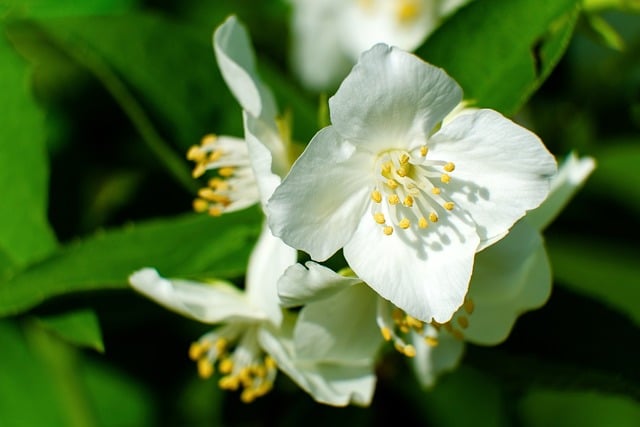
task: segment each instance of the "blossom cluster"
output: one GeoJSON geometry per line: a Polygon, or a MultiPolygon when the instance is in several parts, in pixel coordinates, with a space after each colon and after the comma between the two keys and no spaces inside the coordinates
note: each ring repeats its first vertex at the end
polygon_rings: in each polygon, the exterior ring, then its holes
{"type": "MultiPolygon", "coordinates": [[[[418,382],[431,387],[440,374],[459,365],[466,344],[494,345],[506,340],[519,314],[542,306],[550,295],[552,277],[541,233],[593,169],[593,161],[570,154],[558,170],[556,160],[536,135],[492,110],[466,107],[461,88],[446,72],[399,48],[380,43],[359,47],[358,60],[329,101],[331,125],[319,130],[303,150],[291,140],[288,124],[279,112],[274,95],[259,77],[249,34],[233,15],[214,31],[214,53],[223,78],[243,110],[244,138],[208,135],[186,155],[195,165],[193,175],[213,174],[194,202],[194,210],[217,216],[259,203],[265,215],[262,230],[249,259],[244,290],[216,278],[204,283],[163,277],[152,267],[133,272],[129,282],[138,291],[170,309],[201,322],[218,325],[192,345],[188,352],[204,379],[217,374],[220,388],[239,391],[242,401],[250,402],[271,390],[280,370],[319,402],[334,405],[369,405],[374,394],[376,361],[387,342],[410,360],[418,382]],[[323,263],[330,258],[344,260],[344,268],[336,272],[323,263]],[[297,263],[299,251],[307,252],[312,261],[297,263]]],[[[423,19],[417,12],[424,2],[406,1],[396,17],[404,22],[423,19]]],[[[424,36],[407,31],[399,38],[413,37],[416,45],[424,36]]],[[[320,2],[299,0],[300,7],[317,7],[320,2]]],[[[387,2],[367,1],[367,8],[381,7],[387,2]]]]}

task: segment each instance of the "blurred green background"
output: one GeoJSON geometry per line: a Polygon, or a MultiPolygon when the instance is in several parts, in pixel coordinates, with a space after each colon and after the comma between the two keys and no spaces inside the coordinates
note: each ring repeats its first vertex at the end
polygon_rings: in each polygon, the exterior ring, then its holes
{"type": "Polygon", "coordinates": [[[632,0],[478,0],[449,19],[417,50],[420,56],[447,69],[479,105],[495,108],[536,132],[559,159],[573,150],[596,158],[598,168],[575,199],[545,233],[556,285],[547,306],[522,316],[507,342],[491,349],[469,346],[460,369],[443,377],[433,391],[421,390],[401,357],[392,352],[380,355],[378,388],[371,408],[331,408],[317,404],[281,374],[274,391],[247,407],[234,394],[219,392],[215,380],[201,381],[187,355],[188,344],[210,328],[168,312],[127,289],[126,276],[142,266],[155,266],[167,277],[222,277],[241,283],[247,257],[260,225],[258,208],[213,219],[191,213],[191,201],[200,183],[192,179],[185,152],[207,132],[242,136],[241,112],[218,73],[211,47],[211,31],[233,12],[247,25],[256,48],[260,72],[276,94],[280,106],[293,113],[295,140],[305,142],[316,132],[319,97],[300,88],[288,64],[290,6],[283,1],[4,0],[0,5],[0,370],[0,426],[65,426],[384,425],[399,421],[438,426],[640,426],[640,249],[637,243],[640,202],[640,3],[632,0]]]}

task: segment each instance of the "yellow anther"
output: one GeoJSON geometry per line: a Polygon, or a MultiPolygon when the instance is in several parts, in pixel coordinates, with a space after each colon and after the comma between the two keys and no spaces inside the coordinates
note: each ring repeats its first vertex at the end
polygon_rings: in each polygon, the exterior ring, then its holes
{"type": "Polygon", "coordinates": [[[439,195],[441,193],[441,189],[438,187],[433,187],[431,191],[432,191],[432,194],[437,195],[439,195]]]}
{"type": "Polygon", "coordinates": [[[457,322],[461,328],[462,327],[464,329],[468,328],[469,324],[469,320],[467,317],[463,316],[459,316],[458,318],[457,316],[457,322]]]}
{"type": "Polygon", "coordinates": [[[380,330],[384,340],[386,341],[390,341],[392,337],[392,335],[390,329],[387,327],[381,327],[380,330]]]}
{"type": "Polygon", "coordinates": [[[421,321],[411,316],[407,315],[405,319],[409,327],[418,330],[422,329],[424,325],[421,321]]]}
{"type": "Polygon", "coordinates": [[[428,147],[425,145],[420,147],[420,153],[423,157],[427,155],[428,151],[428,147]]]}
{"type": "Polygon", "coordinates": [[[422,217],[420,217],[418,221],[418,227],[422,229],[427,228],[428,226],[428,222],[426,218],[422,217]]]}
{"type": "Polygon", "coordinates": [[[464,310],[469,314],[472,314],[474,310],[475,306],[474,301],[470,299],[466,299],[463,305],[464,310]]]}
{"type": "Polygon", "coordinates": [[[192,176],[193,178],[197,178],[201,176],[206,172],[207,168],[205,163],[198,163],[194,168],[192,172],[192,176]]]}
{"type": "Polygon", "coordinates": [[[385,226],[383,229],[383,233],[388,236],[392,234],[393,232],[393,227],[389,226],[385,226]]]}
{"type": "Polygon", "coordinates": [[[195,212],[201,213],[207,211],[209,207],[209,203],[205,200],[200,198],[196,198],[193,202],[193,208],[195,212]]]}
{"type": "Polygon", "coordinates": [[[424,340],[426,344],[432,347],[436,347],[439,343],[438,339],[434,337],[425,337],[424,340]]]}
{"type": "Polygon", "coordinates": [[[454,163],[450,162],[446,163],[443,168],[446,172],[450,172],[449,173],[454,171],[455,167],[454,163]]]}
{"type": "Polygon", "coordinates": [[[229,185],[227,181],[223,180],[218,177],[212,177],[208,182],[208,186],[212,189],[220,191],[224,191],[229,189],[229,185]]]}
{"type": "Polygon", "coordinates": [[[189,160],[193,161],[200,162],[204,160],[206,156],[205,152],[199,146],[195,145],[192,145],[187,152],[186,157],[189,160]]]}
{"type": "Polygon", "coordinates": [[[374,220],[379,224],[384,224],[386,220],[385,219],[384,214],[380,212],[378,212],[374,214],[374,220]]]}
{"type": "Polygon", "coordinates": [[[218,170],[218,174],[221,176],[226,177],[230,177],[235,173],[235,169],[234,167],[226,166],[228,167],[223,167],[218,170]]]}
{"type": "Polygon", "coordinates": [[[405,218],[403,218],[398,224],[399,227],[403,229],[407,229],[409,228],[411,224],[409,219],[405,218]]]}
{"type": "Polygon", "coordinates": [[[238,389],[239,383],[239,381],[237,377],[233,376],[225,376],[220,379],[218,383],[219,387],[224,390],[229,390],[233,391],[238,389]]]}
{"type": "Polygon", "coordinates": [[[227,339],[222,337],[221,337],[216,340],[214,345],[216,350],[218,353],[222,353],[227,347],[229,343],[227,339]]]}
{"type": "Polygon", "coordinates": [[[266,367],[262,365],[257,365],[259,366],[255,366],[253,371],[255,376],[262,378],[266,377],[267,373],[267,371],[266,367]]]}
{"type": "Polygon", "coordinates": [[[434,223],[438,221],[438,217],[436,213],[435,212],[431,212],[429,215],[429,221],[433,222],[434,223]]]}
{"type": "Polygon", "coordinates": [[[243,390],[240,396],[241,401],[246,404],[253,402],[258,396],[258,394],[253,390],[248,388],[243,390]]]}
{"type": "Polygon", "coordinates": [[[208,155],[207,162],[214,162],[218,160],[223,156],[223,152],[219,150],[216,150],[212,152],[208,155]]]}
{"type": "Polygon", "coordinates": [[[400,309],[396,307],[397,308],[394,308],[391,314],[392,318],[396,324],[399,324],[403,322],[405,317],[405,313],[400,309]]]}
{"type": "Polygon", "coordinates": [[[453,202],[445,202],[443,206],[445,209],[450,211],[454,209],[454,205],[455,206],[453,202]]]}
{"type": "Polygon", "coordinates": [[[377,190],[373,190],[371,194],[371,198],[374,202],[379,203],[382,201],[382,197],[381,193],[377,190]]]}
{"type": "Polygon", "coordinates": [[[203,345],[199,342],[196,342],[192,343],[189,349],[189,358],[194,361],[200,359],[202,355],[206,352],[208,348],[204,345],[203,345]]]}
{"type": "Polygon", "coordinates": [[[201,142],[200,142],[202,146],[210,145],[214,144],[217,140],[217,136],[214,134],[208,134],[202,137],[201,142]]]}
{"type": "Polygon", "coordinates": [[[398,20],[402,22],[406,22],[415,19],[419,15],[420,11],[419,5],[417,1],[413,0],[401,0],[398,6],[396,11],[398,20]]]}
{"type": "Polygon", "coordinates": [[[385,175],[390,173],[393,166],[391,162],[390,161],[383,164],[381,169],[382,175],[385,175]]]}
{"type": "Polygon", "coordinates": [[[406,196],[403,202],[404,206],[408,207],[412,207],[414,202],[414,200],[412,196],[408,195],[409,196],[406,196]]]}
{"type": "Polygon", "coordinates": [[[449,183],[451,178],[450,177],[448,174],[442,174],[440,179],[442,183],[448,184],[449,183]]]}
{"type": "Polygon", "coordinates": [[[209,378],[213,374],[214,370],[213,364],[207,359],[205,358],[201,358],[197,360],[197,367],[198,373],[201,378],[205,379],[209,378]]]}
{"type": "Polygon", "coordinates": [[[408,174],[408,170],[407,166],[403,165],[398,168],[396,172],[397,172],[398,175],[402,177],[406,177],[408,174]]]}
{"type": "Polygon", "coordinates": [[[233,369],[234,364],[232,359],[227,357],[221,360],[218,365],[218,369],[220,373],[226,375],[231,373],[233,369]]]}
{"type": "Polygon", "coordinates": [[[410,156],[405,153],[404,153],[400,156],[399,161],[401,165],[403,165],[407,164],[409,162],[410,158],[410,156]]]}
{"type": "Polygon", "coordinates": [[[395,194],[392,195],[388,197],[388,202],[390,205],[394,205],[398,204],[400,200],[399,201],[399,196],[395,194]]]}
{"type": "Polygon", "coordinates": [[[272,370],[270,369],[275,369],[277,365],[275,360],[270,356],[266,356],[264,360],[264,363],[267,368],[267,369],[272,370]]]}
{"type": "Polygon", "coordinates": [[[219,207],[215,206],[211,206],[208,210],[208,213],[210,216],[217,217],[222,215],[222,211],[219,207]]]}
{"type": "Polygon", "coordinates": [[[409,344],[404,347],[403,352],[404,355],[410,358],[412,358],[416,356],[416,351],[415,347],[409,344]]]}
{"type": "Polygon", "coordinates": [[[391,178],[387,180],[387,186],[391,188],[391,189],[395,189],[399,186],[398,182],[394,179],[391,178]]]}

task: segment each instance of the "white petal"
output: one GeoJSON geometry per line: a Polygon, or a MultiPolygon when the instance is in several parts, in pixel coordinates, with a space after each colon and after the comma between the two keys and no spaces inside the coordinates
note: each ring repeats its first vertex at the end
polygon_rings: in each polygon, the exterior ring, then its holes
{"type": "Polygon", "coordinates": [[[269,224],[274,234],[291,246],[309,253],[314,260],[324,261],[346,243],[353,233],[369,202],[370,185],[373,180],[367,171],[371,169],[369,156],[357,153],[351,145],[340,140],[330,126],[318,132],[295,163],[288,175],[274,193],[267,206],[269,224]]]}
{"type": "Polygon", "coordinates": [[[276,325],[280,324],[282,315],[277,290],[277,282],[287,268],[296,262],[297,256],[297,251],[272,235],[270,230],[265,222],[257,242],[250,256],[246,276],[246,291],[247,297],[255,307],[259,307],[266,313],[271,321],[276,325]]]}
{"type": "Polygon", "coordinates": [[[261,201],[263,208],[277,186],[281,183],[281,178],[288,172],[289,167],[286,148],[281,138],[274,129],[263,121],[246,112],[243,112],[245,139],[249,149],[249,156],[259,190],[261,201]]]}
{"type": "Polygon", "coordinates": [[[412,343],[416,351],[416,355],[410,360],[415,374],[418,381],[422,387],[426,388],[434,386],[439,376],[444,373],[452,370],[458,366],[463,356],[465,346],[464,341],[459,340],[447,333],[441,333],[437,335],[438,345],[434,346],[428,344],[419,336],[414,333],[412,343]]]}
{"type": "Polygon", "coordinates": [[[492,110],[481,110],[461,115],[446,125],[432,137],[429,146],[429,158],[455,163],[456,170],[451,174],[451,182],[443,189],[457,205],[469,212],[478,226],[478,232],[482,241],[480,250],[503,236],[513,224],[529,210],[538,206],[548,194],[551,177],[557,172],[555,160],[535,134],[519,126],[492,110]]]}
{"type": "Polygon", "coordinates": [[[292,29],[292,65],[304,85],[312,90],[321,91],[336,88],[343,77],[347,75],[356,59],[346,55],[342,49],[343,38],[340,29],[340,14],[344,8],[344,0],[293,0],[292,29]]]}
{"type": "Polygon", "coordinates": [[[147,268],[134,272],[129,278],[129,282],[134,289],[167,308],[190,318],[206,323],[217,323],[228,320],[239,318],[251,320],[263,320],[266,316],[259,308],[250,303],[245,294],[227,282],[217,281],[210,283],[201,283],[177,279],[166,279],[161,277],[155,269],[147,268]]]}
{"type": "Polygon", "coordinates": [[[328,268],[309,260],[304,266],[300,264],[294,264],[288,268],[278,282],[278,293],[280,297],[281,304],[286,307],[293,307],[302,305],[327,298],[333,295],[344,291],[349,287],[363,282],[359,279],[354,277],[346,277],[339,274],[328,268]]]}
{"type": "Polygon", "coordinates": [[[474,257],[479,241],[474,229],[453,212],[449,215],[443,215],[438,222],[416,234],[412,228],[405,230],[399,228],[390,236],[384,235],[379,225],[370,218],[364,218],[353,237],[344,248],[344,255],[350,266],[357,275],[383,297],[412,316],[427,323],[435,320],[441,323],[448,321],[464,300],[468,288],[474,257]]]}
{"type": "Polygon", "coordinates": [[[382,343],[382,337],[376,322],[376,304],[378,297],[370,288],[361,283],[359,285],[347,287],[341,292],[333,295],[323,300],[310,303],[303,307],[299,315],[294,331],[294,343],[297,357],[302,360],[320,361],[324,364],[331,362],[343,364],[347,363],[373,365],[376,353],[382,343]]]}
{"type": "Polygon", "coordinates": [[[576,154],[572,152],[567,157],[559,169],[557,174],[551,182],[551,190],[549,196],[539,207],[527,214],[527,221],[539,230],[543,230],[546,226],[550,224],[579,189],[595,167],[595,162],[593,158],[589,157],[578,158],[576,154]]]}
{"type": "Polygon", "coordinates": [[[235,16],[230,16],[223,24],[218,27],[214,33],[213,40],[214,51],[222,76],[233,94],[242,107],[255,117],[259,117],[268,122],[272,122],[276,118],[277,109],[271,92],[261,81],[256,71],[254,53],[248,34],[243,25],[239,23],[235,16]]]}
{"type": "Polygon", "coordinates": [[[477,256],[469,291],[469,295],[476,307],[470,317],[469,327],[464,332],[465,339],[476,344],[495,345],[507,338],[518,316],[526,311],[542,306],[550,295],[552,279],[550,267],[540,234],[525,219],[515,226],[505,238],[481,252],[477,256]]]}
{"type": "Polygon", "coordinates": [[[425,137],[461,100],[462,93],[460,87],[442,70],[424,62],[415,56],[395,48],[380,44],[362,54],[357,64],[343,82],[337,92],[329,101],[332,124],[340,135],[350,142],[358,145],[358,149],[368,150],[373,153],[392,148],[407,148],[422,145],[425,137]]]}
{"type": "Polygon", "coordinates": [[[285,373],[295,382],[318,402],[336,406],[345,406],[351,403],[362,405],[368,405],[372,398],[376,380],[372,365],[328,363],[302,363],[296,359],[291,336],[286,334],[286,329],[277,332],[267,328],[261,328],[258,336],[261,345],[275,360],[279,369],[285,373]]]}

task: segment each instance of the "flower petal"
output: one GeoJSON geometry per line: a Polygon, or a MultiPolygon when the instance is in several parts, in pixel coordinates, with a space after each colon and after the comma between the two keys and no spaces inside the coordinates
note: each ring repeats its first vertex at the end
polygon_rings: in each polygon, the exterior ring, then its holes
{"type": "Polygon", "coordinates": [[[314,260],[324,261],[346,243],[353,233],[369,202],[370,183],[373,179],[365,172],[370,169],[370,157],[355,152],[353,146],[339,139],[332,127],[327,127],[318,132],[298,159],[287,176],[276,190],[267,205],[269,224],[274,234],[291,246],[309,253],[314,260]]]}
{"type": "Polygon", "coordinates": [[[332,123],[337,133],[350,142],[358,145],[358,149],[368,150],[374,153],[391,148],[408,148],[423,144],[425,136],[429,135],[436,124],[440,122],[461,100],[462,94],[461,88],[443,70],[424,62],[417,57],[401,50],[383,44],[379,44],[362,54],[357,64],[343,82],[334,96],[329,100],[332,123]]]}
{"type": "Polygon", "coordinates": [[[542,306],[550,295],[552,279],[550,267],[540,234],[529,224],[526,217],[514,227],[506,237],[477,255],[469,291],[469,295],[475,307],[473,313],[469,317],[469,326],[464,332],[465,339],[476,344],[495,345],[506,339],[519,315],[526,311],[542,306]]]}
{"type": "Polygon", "coordinates": [[[376,323],[376,304],[378,297],[370,288],[361,283],[359,285],[347,287],[341,292],[322,300],[305,305],[300,312],[294,331],[294,343],[297,357],[302,360],[317,361],[324,363],[334,362],[342,364],[347,363],[372,365],[377,351],[382,343],[382,337],[376,323]]]}
{"type": "Polygon", "coordinates": [[[279,279],[288,267],[295,263],[297,258],[297,251],[287,245],[278,238],[273,236],[265,221],[261,233],[249,259],[246,277],[246,291],[247,297],[255,307],[260,307],[263,312],[267,314],[270,320],[277,326],[281,321],[282,315],[277,290],[277,284],[279,279]]]}
{"type": "Polygon", "coordinates": [[[529,210],[538,206],[548,194],[551,177],[556,173],[556,164],[554,159],[536,135],[512,122],[493,110],[480,110],[471,113],[459,115],[433,136],[429,143],[429,158],[454,163],[456,168],[447,187],[447,194],[457,205],[468,211],[476,223],[482,241],[479,250],[502,238],[511,226],[529,210]]]}
{"type": "Polygon", "coordinates": [[[343,292],[350,286],[363,282],[359,279],[354,277],[346,277],[339,274],[328,268],[309,260],[304,266],[300,264],[295,264],[290,266],[281,277],[278,283],[278,292],[281,304],[286,307],[294,307],[325,299],[335,294],[343,292]]]}
{"type": "Polygon", "coordinates": [[[551,223],[582,185],[595,167],[595,162],[593,158],[589,157],[578,158],[576,154],[572,152],[567,157],[559,169],[557,174],[551,182],[551,190],[549,196],[539,207],[527,214],[527,222],[535,227],[539,230],[542,230],[551,223]]]}
{"type": "Polygon", "coordinates": [[[254,116],[259,117],[269,123],[275,119],[277,110],[273,96],[268,88],[261,81],[256,71],[254,54],[248,34],[243,25],[239,23],[235,16],[230,16],[223,24],[218,27],[214,33],[213,40],[214,51],[222,76],[242,108],[254,116]]]}
{"type": "Polygon", "coordinates": [[[249,156],[256,179],[259,190],[262,206],[265,207],[267,201],[272,195],[275,189],[281,182],[281,178],[288,172],[289,168],[286,149],[280,136],[275,132],[273,128],[264,122],[245,111],[243,114],[245,139],[249,149],[249,156]]]}
{"type": "Polygon", "coordinates": [[[474,229],[453,211],[450,215],[443,215],[437,223],[417,232],[412,229],[403,230],[399,229],[390,236],[384,235],[378,224],[368,218],[362,221],[352,238],[344,248],[344,255],[353,271],[379,294],[410,315],[429,324],[434,319],[441,323],[448,321],[464,300],[468,288],[473,262],[479,239],[474,229]]]}
{"type": "Polygon", "coordinates": [[[206,323],[217,323],[236,318],[242,318],[252,320],[261,320],[265,318],[265,314],[257,307],[250,303],[245,294],[227,282],[217,281],[210,283],[201,283],[177,279],[166,279],[161,277],[155,269],[145,268],[132,274],[129,278],[129,282],[134,289],[165,307],[190,318],[206,323]]]}
{"type": "Polygon", "coordinates": [[[463,355],[465,346],[464,341],[456,339],[451,335],[447,333],[439,333],[437,337],[438,345],[434,346],[427,344],[421,337],[412,332],[413,337],[412,342],[417,354],[410,361],[417,379],[421,386],[425,388],[433,387],[441,374],[452,370],[459,365],[463,355]]]}
{"type": "Polygon", "coordinates": [[[261,328],[258,337],[261,345],[275,360],[279,369],[286,373],[289,377],[312,396],[317,402],[337,406],[345,406],[352,403],[364,406],[370,404],[373,394],[376,380],[372,365],[359,364],[319,363],[301,363],[296,358],[291,335],[286,333],[287,328],[276,331],[270,328],[261,328]]]}

